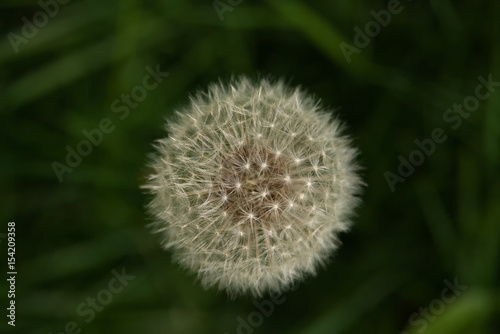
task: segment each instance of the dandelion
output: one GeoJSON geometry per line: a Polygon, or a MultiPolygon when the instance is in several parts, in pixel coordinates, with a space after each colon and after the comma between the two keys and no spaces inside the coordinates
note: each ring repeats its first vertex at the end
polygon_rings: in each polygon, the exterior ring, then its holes
{"type": "Polygon", "coordinates": [[[168,137],[157,141],[157,154],[152,163],[153,171],[145,187],[154,195],[148,207],[155,218],[154,231],[160,234],[163,248],[172,250],[176,261],[196,274],[204,287],[218,286],[232,296],[247,293],[257,296],[270,292],[280,292],[290,288],[293,283],[314,274],[338,246],[338,233],[349,229],[351,215],[358,202],[358,193],[362,182],[357,174],[358,166],[354,161],[357,151],[343,133],[343,125],[319,106],[318,102],[299,89],[288,88],[282,81],[274,82],[264,79],[256,83],[242,77],[227,84],[212,84],[206,92],[198,92],[184,109],[177,112],[177,118],[167,124],[168,137]]]}

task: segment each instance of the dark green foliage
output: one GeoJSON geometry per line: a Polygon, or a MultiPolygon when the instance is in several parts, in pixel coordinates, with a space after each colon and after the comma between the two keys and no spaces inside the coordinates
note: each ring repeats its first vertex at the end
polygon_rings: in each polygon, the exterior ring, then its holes
{"type": "MultiPolygon", "coordinates": [[[[193,93],[213,81],[237,75],[285,77],[293,85],[302,85],[329,106],[336,108],[362,152],[360,160],[367,185],[353,230],[342,236],[343,245],[324,269],[283,297],[259,326],[249,328],[255,333],[422,333],[464,333],[485,334],[498,332],[500,311],[500,86],[467,115],[446,111],[475,94],[481,77],[500,82],[500,3],[496,1],[402,1],[399,12],[348,62],[342,53],[341,42],[354,46],[355,27],[362,29],[375,18],[370,12],[388,9],[384,1],[339,1],[221,0],[216,3],[224,18],[222,22],[212,1],[189,0],[72,1],[59,7],[58,13],[14,51],[9,32],[22,36],[23,16],[30,20],[43,8],[34,1],[5,0],[1,2],[0,78],[2,211],[0,220],[1,262],[7,263],[7,221],[16,221],[17,288],[16,293],[16,328],[9,327],[3,312],[0,332],[35,333],[105,333],[238,333],[239,320],[259,322],[259,309],[249,297],[229,300],[224,293],[202,289],[193,277],[171,262],[171,254],[160,250],[156,236],[149,234],[144,206],[149,201],[139,188],[149,173],[146,164],[154,140],[164,136],[163,123],[193,93]],[[96,298],[122,268],[135,278],[91,319],[87,298],[96,298]],[[424,161],[391,191],[386,172],[397,175],[400,161],[412,159],[418,147],[414,140],[427,143],[424,161]],[[138,93],[146,75],[157,68],[167,73],[136,107],[126,107],[122,94],[138,93]],[[98,144],[79,148],[90,152],[60,177],[54,171],[54,161],[66,166],[67,145],[73,151],[86,139],[83,129],[98,144]],[[431,312],[426,316],[420,308],[439,308],[442,291],[456,280],[467,288],[439,314],[431,312]],[[436,129],[442,129],[441,142],[428,142],[436,129]]],[[[0,283],[3,311],[8,306],[6,279],[0,283]]]]}

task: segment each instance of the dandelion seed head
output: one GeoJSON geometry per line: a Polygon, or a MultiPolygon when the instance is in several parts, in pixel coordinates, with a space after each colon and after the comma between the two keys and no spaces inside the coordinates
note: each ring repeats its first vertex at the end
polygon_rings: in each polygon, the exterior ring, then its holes
{"type": "Polygon", "coordinates": [[[343,133],[341,124],[318,105],[317,101],[299,89],[288,88],[282,81],[273,82],[265,79],[255,83],[245,78],[239,78],[228,85],[215,84],[191,98],[190,104],[177,112],[177,118],[166,125],[169,136],[156,142],[157,155],[152,164],[153,170],[146,187],[153,196],[148,208],[156,220],[152,229],[160,235],[163,247],[172,251],[177,262],[197,274],[204,287],[217,286],[232,295],[247,293],[258,296],[268,292],[283,292],[295,282],[314,274],[338,246],[338,233],[347,229],[351,223],[350,217],[357,204],[361,184],[355,159],[357,151],[343,133]]]}

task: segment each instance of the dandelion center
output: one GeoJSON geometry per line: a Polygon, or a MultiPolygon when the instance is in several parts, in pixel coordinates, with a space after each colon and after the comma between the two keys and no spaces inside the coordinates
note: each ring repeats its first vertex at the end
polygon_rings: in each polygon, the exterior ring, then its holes
{"type": "Polygon", "coordinates": [[[215,197],[223,199],[224,203],[221,208],[236,225],[248,217],[252,217],[247,223],[251,223],[257,219],[262,222],[269,222],[279,219],[280,215],[273,214],[269,207],[278,207],[279,203],[285,203],[292,195],[294,190],[286,181],[286,175],[290,172],[291,164],[289,159],[275,153],[270,149],[257,144],[244,145],[230,156],[224,158],[222,170],[217,174],[213,181],[216,186],[215,197]]]}

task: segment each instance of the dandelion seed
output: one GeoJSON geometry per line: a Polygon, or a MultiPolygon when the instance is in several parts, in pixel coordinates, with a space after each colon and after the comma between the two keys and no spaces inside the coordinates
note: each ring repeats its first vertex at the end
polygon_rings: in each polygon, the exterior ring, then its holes
{"type": "Polygon", "coordinates": [[[350,140],[336,130],[342,126],[335,118],[327,122],[326,111],[320,108],[317,101],[300,90],[288,88],[282,81],[272,82],[265,79],[255,83],[245,78],[231,81],[228,86],[214,84],[205,92],[199,92],[167,127],[169,136],[158,141],[158,154],[152,163],[153,171],[146,187],[153,196],[149,206],[150,212],[156,219],[152,229],[162,238],[162,245],[173,252],[175,260],[184,267],[197,274],[204,287],[218,286],[232,296],[247,293],[257,296],[271,292],[282,292],[306,276],[315,274],[319,266],[324,263],[338,246],[338,234],[350,227],[350,216],[358,201],[358,195],[362,182],[357,174],[356,149],[350,146],[350,140]],[[185,134],[196,134],[195,140],[185,134]]]}

